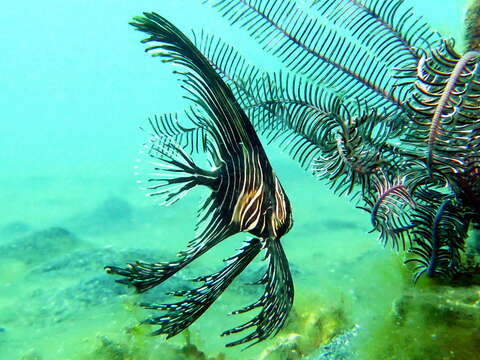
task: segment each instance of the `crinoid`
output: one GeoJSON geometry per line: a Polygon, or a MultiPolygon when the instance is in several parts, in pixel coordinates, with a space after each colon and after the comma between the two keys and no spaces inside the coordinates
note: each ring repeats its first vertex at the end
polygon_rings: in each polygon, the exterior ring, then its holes
{"type": "Polygon", "coordinates": [[[394,248],[406,248],[413,257],[407,261],[416,264],[415,281],[422,275],[450,279],[463,270],[462,254],[470,225],[479,226],[479,204],[480,98],[479,51],[472,49],[462,55],[455,50],[453,40],[444,39],[400,0],[316,0],[308,2],[264,0],[206,0],[232,23],[247,31],[269,53],[279,58],[286,68],[269,74],[251,65],[228,45],[210,36],[202,35],[195,40],[213,66],[238,96],[243,107],[253,120],[254,126],[284,148],[303,166],[328,183],[336,193],[355,196],[358,207],[371,213],[373,230],[379,232],[382,243],[391,243],[394,248]]]}
{"type": "Polygon", "coordinates": [[[260,310],[252,320],[227,331],[223,335],[235,334],[250,329],[254,329],[244,337],[226,345],[231,346],[246,343],[254,344],[275,334],[283,327],[292,305],[294,292],[289,266],[279,239],[290,230],[292,223],[290,202],[272,168],[256,133],[247,116],[235,99],[232,92],[193,43],[175,26],[156,13],[145,13],[143,17],[136,17],[132,25],[149,36],[143,42],[151,45],[146,49],[163,60],[181,67],[182,86],[187,92],[187,97],[194,105],[182,114],[165,115],[151,119],[152,139],[145,145],[156,169],[145,187],[149,196],[163,199],[164,204],[169,205],[186,195],[193,187],[204,186],[212,191],[200,208],[196,237],[190,242],[187,250],[178,253],[178,258],[172,262],[150,263],[138,261],[125,267],[107,266],[105,271],[122,277],[118,282],[135,287],[138,292],[144,292],[162,283],[223,240],[239,232],[247,232],[254,236],[243,245],[237,254],[227,259],[225,267],[214,274],[195,278],[201,285],[193,289],[173,291],[170,295],[183,298],[177,302],[165,304],[142,304],[145,308],[161,311],[161,315],[148,318],[144,323],[160,326],[153,335],[165,334],[170,338],[188,327],[205,312],[231,283],[263,249],[266,253],[265,258],[268,262],[267,270],[256,283],[265,286],[264,293],[256,302],[232,313],[242,313],[254,310],[260,310]],[[212,168],[208,170],[198,167],[190,153],[207,153],[212,168]],[[189,119],[191,124],[182,123],[182,119],[189,119]]]}

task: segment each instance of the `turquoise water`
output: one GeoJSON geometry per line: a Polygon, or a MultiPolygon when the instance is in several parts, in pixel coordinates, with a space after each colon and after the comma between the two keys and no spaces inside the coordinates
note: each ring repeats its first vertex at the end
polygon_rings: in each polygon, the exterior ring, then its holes
{"type": "MultiPolygon", "coordinates": [[[[171,73],[172,68],[144,54],[140,35],[127,24],[132,17],[146,11],[156,11],[185,31],[201,29],[222,36],[252,62],[264,67],[275,68],[279,62],[265,54],[245,32],[231,26],[215,11],[195,0],[175,1],[50,1],[41,2],[10,2],[2,5],[0,75],[2,130],[0,134],[2,173],[0,177],[0,246],[10,244],[53,226],[68,230],[77,239],[64,248],[27,249],[0,263],[0,359],[144,359],[183,358],[172,350],[186,341],[181,334],[167,344],[160,338],[148,338],[144,329],[128,333],[124,329],[134,327],[146,314],[131,304],[138,299],[133,295],[114,296],[100,301],[84,301],[76,294],[63,302],[57,297],[76,291],[96,291],[103,283],[77,290],[77,283],[103,274],[103,264],[87,265],[95,249],[114,253],[131,247],[169,256],[182,248],[193,235],[196,209],[203,193],[195,190],[173,207],[158,207],[138,189],[134,169],[145,134],[139,129],[149,116],[182,109],[185,105],[179,83],[171,73]],[[69,268],[67,259],[85,260],[85,266],[69,268]],[[36,260],[26,261],[28,251],[40,254],[36,260]],[[63,271],[48,271],[59,264],[63,271]]],[[[370,231],[368,214],[356,209],[348,199],[335,197],[325,184],[317,181],[274,145],[268,145],[267,153],[293,205],[295,225],[284,240],[285,249],[294,269],[297,299],[299,322],[308,328],[309,316],[321,318],[327,333],[316,338],[328,338],[353,325],[375,324],[391,310],[393,301],[410,284],[400,265],[402,257],[382,247],[370,231]],[[328,316],[341,310],[345,319],[328,316]]],[[[217,335],[241,322],[226,313],[256,300],[257,295],[246,292],[240,296],[227,292],[191,329],[191,340],[210,357],[223,351],[226,359],[265,359],[279,338],[261,344],[244,352],[223,348],[226,340],[217,335]]],[[[443,34],[455,37],[462,44],[462,22],[467,0],[406,1],[443,34]]],[[[193,270],[200,272],[230,254],[246,236],[241,233],[195,263],[193,270]]],[[[304,347],[313,352],[314,344],[304,347]]]]}

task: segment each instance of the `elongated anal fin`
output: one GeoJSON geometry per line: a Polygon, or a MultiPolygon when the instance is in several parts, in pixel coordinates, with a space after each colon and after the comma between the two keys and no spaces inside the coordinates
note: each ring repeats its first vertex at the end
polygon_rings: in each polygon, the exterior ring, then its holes
{"type": "Polygon", "coordinates": [[[275,240],[267,239],[263,245],[267,249],[266,258],[269,262],[267,271],[264,275],[257,283],[266,285],[263,295],[254,303],[231,313],[234,314],[244,313],[257,308],[261,308],[261,312],[251,320],[232,329],[223,332],[222,336],[238,333],[250,328],[255,328],[255,330],[246,336],[236,341],[230,342],[225,346],[229,347],[252,342],[247,347],[253,346],[269,337],[277,334],[283,327],[293,304],[294,294],[294,288],[288,262],[281,244],[278,239],[275,240]]]}
{"type": "Polygon", "coordinates": [[[187,290],[174,291],[168,294],[171,295],[185,298],[181,301],[168,304],[141,304],[144,308],[155,310],[159,310],[165,312],[163,315],[146,319],[142,323],[153,325],[161,326],[151,334],[156,335],[165,334],[169,338],[176,335],[188,327],[206,311],[232,282],[250,263],[258,254],[261,249],[261,240],[254,238],[247,242],[235,255],[225,260],[227,264],[223,269],[211,275],[198,277],[194,281],[204,283],[195,289],[187,290]]]}

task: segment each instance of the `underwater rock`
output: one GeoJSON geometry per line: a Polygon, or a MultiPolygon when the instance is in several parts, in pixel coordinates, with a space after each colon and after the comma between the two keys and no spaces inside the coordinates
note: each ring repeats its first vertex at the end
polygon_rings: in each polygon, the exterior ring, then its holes
{"type": "Polygon", "coordinates": [[[53,227],[44,230],[38,231],[12,241],[7,244],[0,246],[0,259],[13,259],[18,260],[29,266],[37,264],[71,251],[80,247],[84,247],[89,244],[79,239],[66,229],[58,227],[53,227]]]}
{"type": "Polygon", "coordinates": [[[342,301],[339,301],[335,306],[327,307],[314,304],[321,304],[321,301],[315,296],[302,296],[297,299],[297,303],[294,308],[285,329],[273,340],[273,344],[263,350],[257,360],[286,360],[309,359],[353,359],[352,354],[352,350],[347,347],[351,338],[355,335],[358,330],[347,317],[342,301]]]}
{"type": "Polygon", "coordinates": [[[92,353],[92,357],[95,359],[123,360],[126,359],[133,359],[133,355],[131,350],[121,344],[116,343],[112,341],[106,337],[100,337],[101,345],[92,353]]]}
{"type": "Polygon", "coordinates": [[[268,347],[260,354],[259,360],[297,360],[303,358],[303,354],[301,350],[297,340],[300,338],[299,334],[292,333],[278,339],[278,344],[268,347]]]}
{"type": "MultiPolygon", "coordinates": [[[[330,232],[335,231],[340,231],[358,229],[362,229],[363,227],[357,222],[339,218],[326,218],[319,222],[323,227],[330,232]]],[[[318,226],[318,223],[315,224],[318,226]]]]}
{"type": "Polygon", "coordinates": [[[113,230],[117,231],[126,227],[130,227],[132,223],[133,213],[133,208],[128,202],[121,198],[113,196],[103,201],[97,208],[90,212],[84,214],[80,214],[64,221],[63,224],[67,227],[77,232],[92,235],[102,234],[113,230]]]}
{"type": "Polygon", "coordinates": [[[413,310],[417,307],[421,312],[428,319],[430,324],[447,327],[452,329],[456,328],[458,332],[469,329],[473,331],[472,336],[476,338],[476,344],[480,344],[480,286],[457,287],[439,286],[437,288],[424,292],[411,301],[413,310]]]}
{"type": "Polygon", "coordinates": [[[350,330],[345,332],[342,334],[335,337],[327,344],[323,346],[317,351],[313,354],[303,359],[307,360],[353,360],[358,359],[357,355],[353,351],[351,347],[351,343],[352,339],[358,335],[360,328],[357,324],[355,327],[350,330]]]}
{"type": "Polygon", "coordinates": [[[358,333],[360,327],[356,325],[355,327],[333,338],[326,344],[320,347],[308,355],[306,355],[302,347],[300,338],[304,335],[292,333],[281,338],[278,344],[266,348],[260,355],[258,360],[295,360],[299,359],[308,360],[356,360],[357,358],[351,347],[351,341],[358,333]]]}
{"type": "Polygon", "coordinates": [[[131,219],[132,213],[132,208],[130,204],[126,201],[118,197],[113,196],[106,199],[95,211],[97,216],[112,218],[117,219],[127,220],[131,219]]]}
{"type": "Polygon", "coordinates": [[[32,230],[32,227],[28,224],[24,222],[20,221],[16,221],[9,223],[4,226],[0,229],[0,234],[2,238],[5,237],[9,238],[24,235],[32,230]]]}
{"type": "Polygon", "coordinates": [[[144,334],[140,331],[133,331],[128,333],[126,339],[121,339],[124,341],[114,341],[106,336],[99,336],[100,344],[89,356],[85,357],[85,360],[144,360],[151,359],[174,360],[226,360],[225,354],[220,353],[213,357],[209,357],[194,344],[190,342],[188,337],[185,345],[181,345],[156,341],[152,342],[143,340],[144,334]]]}
{"type": "Polygon", "coordinates": [[[480,0],[474,0],[468,10],[466,15],[465,22],[466,22],[465,39],[467,46],[467,50],[471,51],[472,50],[478,50],[480,47],[480,0]]]}
{"type": "MultiPolygon", "coordinates": [[[[152,261],[155,259],[160,259],[166,257],[165,253],[160,254],[160,252],[154,250],[136,249],[126,249],[120,250],[109,247],[97,248],[81,249],[52,260],[41,265],[34,269],[31,273],[35,274],[42,273],[42,276],[49,275],[45,273],[51,273],[55,276],[67,276],[72,275],[77,277],[88,272],[98,272],[103,273],[104,266],[114,263],[118,263],[122,264],[141,259],[145,261],[152,261]]],[[[174,255],[168,254],[169,258],[174,255]]]]}
{"type": "MultiPolygon", "coordinates": [[[[97,276],[80,281],[79,283],[64,290],[58,293],[55,298],[63,298],[70,304],[75,301],[75,312],[82,308],[88,308],[93,305],[97,305],[109,303],[113,297],[130,293],[132,292],[127,288],[119,286],[111,281],[112,279],[106,275],[102,274],[97,276]]],[[[54,308],[58,308],[53,302],[52,304],[54,308]]]]}
{"type": "MultiPolygon", "coordinates": [[[[157,250],[131,249],[118,250],[111,248],[92,248],[88,249],[81,249],[47,261],[31,268],[25,279],[27,287],[31,289],[27,296],[29,301],[21,306],[15,305],[1,314],[0,321],[7,324],[16,323],[39,326],[43,326],[81,317],[84,311],[92,311],[94,307],[117,303],[121,295],[134,294],[134,289],[123,286],[115,282],[115,278],[105,273],[104,265],[115,263],[127,263],[139,259],[150,261],[167,258],[172,258],[174,254],[166,254],[157,250]],[[56,283],[55,287],[45,286],[52,283],[56,283]]],[[[172,278],[170,281],[148,294],[143,294],[138,300],[149,302],[155,302],[173,300],[164,293],[177,289],[185,289],[192,286],[190,279],[196,277],[186,268],[185,271],[172,278]]]]}
{"type": "Polygon", "coordinates": [[[41,360],[43,359],[35,350],[31,350],[22,356],[20,360],[41,360]]]}
{"type": "MultiPolygon", "coordinates": [[[[11,324],[21,324],[31,326],[35,328],[43,327],[73,319],[80,319],[86,311],[90,312],[94,310],[96,306],[108,304],[115,304],[119,296],[127,294],[132,292],[128,288],[122,287],[115,283],[106,275],[102,275],[104,274],[84,279],[73,285],[60,289],[41,287],[36,289],[29,294],[29,302],[22,307],[12,306],[6,311],[2,313],[0,318],[3,322],[11,324]]],[[[62,283],[60,278],[57,283],[62,283]]]]}
{"type": "Polygon", "coordinates": [[[480,342],[480,286],[445,286],[437,284],[433,286],[425,281],[418,287],[406,290],[393,304],[390,314],[368,329],[368,338],[361,334],[357,346],[360,358],[380,358],[386,353],[390,354],[392,359],[405,360],[415,359],[434,360],[440,359],[451,360],[476,359],[480,342]]]}

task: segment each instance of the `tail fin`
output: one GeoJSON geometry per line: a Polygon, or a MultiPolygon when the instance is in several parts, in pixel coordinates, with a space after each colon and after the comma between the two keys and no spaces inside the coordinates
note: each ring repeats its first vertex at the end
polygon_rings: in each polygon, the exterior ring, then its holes
{"type": "Polygon", "coordinates": [[[206,311],[231,283],[257,255],[261,249],[261,244],[259,239],[254,238],[248,241],[246,245],[242,247],[238,253],[226,260],[229,263],[223,269],[209,276],[202,276],[193,281],[203,282],[202,286],[191,290],[175,291],[169,294],[175,296],[184,297],[184,301],[168,304],[141,304],[148,309],[167,311],[164,315],[147,319],[143,323],[155,325],[160,325],[160,328],[152,333],[152,335],[166,334],[168,338],[174,336],[188,327],[206,311]]]}
{"type": "Polygon", "coordinates": [[[284,325],[293,303],[294,295],[294,290],[293,283],[287,259],[279,240],[274,240],[268,239],[265,244],[267,252],[265,257],[269,262],[267,271],[257,284],[265,284],[265,289],[263,294],[255,303],[231,313],[233,314],[243,313],[261,307],[261,311],[251,320],[241,325],[229,330],[225,331],[222,336],[238,333],[249,328],[256,327],[253,332],[241,339],[227,344],[228,347],[234,346],[253,341],[248,347],[252,346],[265,339],[278,333],[284,325]]]}

